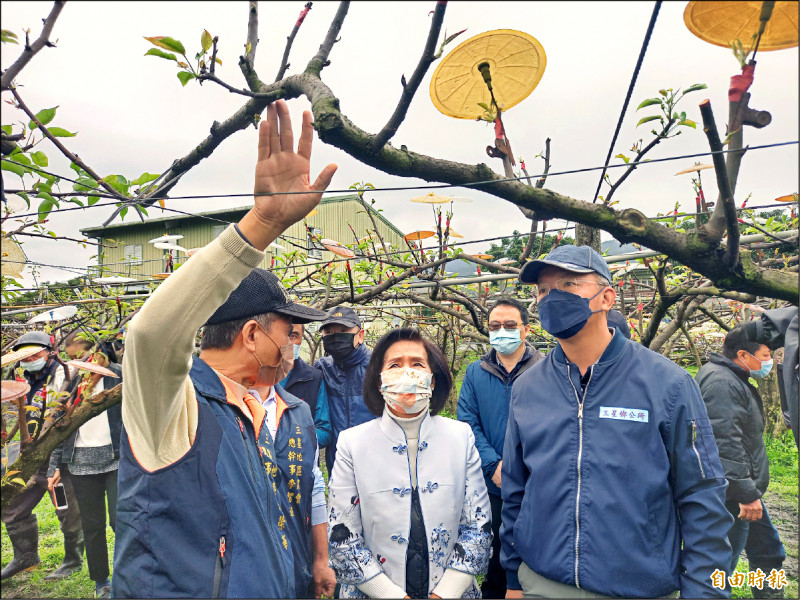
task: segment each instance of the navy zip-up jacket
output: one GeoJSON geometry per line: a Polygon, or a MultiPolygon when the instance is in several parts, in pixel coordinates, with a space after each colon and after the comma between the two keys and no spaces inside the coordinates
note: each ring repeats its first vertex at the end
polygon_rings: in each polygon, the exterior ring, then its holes
{"type": "Polygon", "coordinates": [[[509,588],[519,589],[517,571],[522,560],[535,572],[551,580],[607,595],[644,598],[664,596],[679,588],[683,598],[724,597],[729,594],[713,586],[711,576],[716,569],[725,571],[730,562],[730,547],[726,537],[733,520],[724,505],[726,484],[706,410],[696,383],[688,373],[665,358],[615,333],[599,361],[591,367],[583,394],[579,369],[568,361],[560,345],[518,379],[513,387],[501,472],[502,488],[501,564],[507,569],[509,588]]]}
{"type": "Polygon", "coordinates": [[[366,369],[371,356],[371,352],[363,342],[355,350],[349,358],[341,363],[335,362],[331,356],[322,357],[315,362],[314,367],[322,371],[328,395],[328,402],[332,432],[332,442],[326,449],[326,465],[330,474],[335,459],[336,445],[340,431],[344,430],[376,418],[367,408],[363,399],[363,385],[366,369]]]}
{"type": "Polygon", "coordinates": [[[527,342],[525,352],[511,373],[507,372],[497,358],[494,347],[482,357],[468,366],[460,389],[457,407],[457,419],[469,424],[474,434],[476,447],[481,457],[481,464],[488,493],[499,497],[502,493],[491,479],[502,457],[512,385],[517,378],[534,364],[542,359],[543,355],[527,342]]]}

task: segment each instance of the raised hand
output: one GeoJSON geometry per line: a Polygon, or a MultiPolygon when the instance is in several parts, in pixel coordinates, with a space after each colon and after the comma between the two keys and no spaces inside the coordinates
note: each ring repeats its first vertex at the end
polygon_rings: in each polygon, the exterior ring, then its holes
{"type": "Polygon", "coordinates": [[[337,168],[336,164],[328,164],[320,173],[312,185],[310,181],[310,160],[313,135],[312,118],[309,111],[304,112],[297,152],[294,151],[294,140],[288,107],[283,100],[279,100],[267,107],[267,118],[259,124],[258,157],[255,173],[254,208],[238,223],[242,232],[252,245],[261,250],[265,248],[290,226],[304,217],[319,203],[322,193],[328,186],[337,168]],[[276,194],[267,196],[257,194],[276,194]]]}

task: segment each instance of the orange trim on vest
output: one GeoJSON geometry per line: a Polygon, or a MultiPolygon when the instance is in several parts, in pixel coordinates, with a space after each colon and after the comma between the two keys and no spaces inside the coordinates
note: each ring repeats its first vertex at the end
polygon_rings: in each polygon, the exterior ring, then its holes
{"type": "Polygon", "coordinates": [[[244,413],[248,416],[253,424],[255,433],[257,440],[266,415],[266,412],[262,405],[252,395],[248,394],[242,399],[238,398],[226,382],[220,378],[220,380],[224,387],[226,392],[226,401],[230,404],[237,406],[244,413]],[[251,401],[247,401],[248,397],[251,401]]]}

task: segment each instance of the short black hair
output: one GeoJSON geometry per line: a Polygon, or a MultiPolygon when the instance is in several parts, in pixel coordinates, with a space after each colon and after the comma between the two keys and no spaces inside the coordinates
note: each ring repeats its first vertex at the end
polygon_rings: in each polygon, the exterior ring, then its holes
{"type": "Polygon", "coordinates": [[[739,350],[743,350],[752,355],[759,350],[766,344],[749,340],[743,323],[729,331],[724,339],[722,353],[728,359],[733,360],[737,358],[737,354],[739,350]]]}
{"type": "Polygon", "coordinates": [[[515,308],[519,311],[523,327],[529,323],[529,315],[527,309],[524,304],[517,299],[509,296],[500,298],[490,307],[487,317],[487,321],[492,311],[499,306],[507,305],[515,308]]]}
{"type": "Polygon", "coordinates": [[[206,325],[203,327],[200,350],[226,350],[233,346],[234,341],[246,323],[251,320],[255,320],[263,329],[269,332],[272,324],[275,318],[276,313],[271,312],[236,320],[206,325]]]}
{"type": "Polygon", "coordinates": [[[404,327],[389,331],[380,338],[374,348],[368,365],[366,369],[363,387],[363,396],[365,405],[372,414],[379,416],[383,414],[385,402],[380,390],[381,384],[381,373],[386,353],[391,346],[400,341],[411,341],[421,343],[425,349],[429,366],[432,372],[435,385],[432,391],[430,410],[431,415],[435,415],[443,409],[452,388],[453,382],[452,376],[448,368],[446,359],[437,345],[422,336],[418,328],[404,327]]]}

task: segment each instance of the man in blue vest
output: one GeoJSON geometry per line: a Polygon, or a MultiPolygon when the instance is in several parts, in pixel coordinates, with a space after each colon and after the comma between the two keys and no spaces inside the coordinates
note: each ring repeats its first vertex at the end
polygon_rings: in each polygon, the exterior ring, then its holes
{"type": "Polygon", "coordinates": [[[321,326],[322,341],[326,356],[317,360],[313,366],[322,372],[328,394],[328,401],[333,437],[331,445],[326,449],[326,466],[330,474],[335,458],[336,442],[341,431],[376,418],[367,408],[364,403],[362,390],[366,368],[370,360],[371,352],[364,343],[364,331],[359,317],[351,307],[338,306],[331,309],[321,326]]]}
{"type": "MultiPolygon", "coordinates": [[[[324,313],[291,302],[274,274],[256,268],[264,259],[267,246],[317,205],[337,166],[327,165],[313,184],[308,183],[313,128],[309,111],[305,111],[297,152],[294,146],[288,107],[281,99],[267,107],[267,118],[260,123],[254,192],[256,205],[236,224],[229,226],[220,236],[195,254],[158,287],[129,325],[123,364],[123,418],[112,597],[263,597],[292,598],[307,591],[295,588],[296,574],[293,556],[297,521],[288,521],[281,504],[282,483],[265,409],[249,390],[265,390],[283,379],[291,364],[292,348],[288,338],[292,321],[322,320],[324,313]],[[200,357],[193,357],[196,333],[203,326],[200,357]]],[[[286,405],[303,402],[285,393],[282,398],[286,405]]]]}
{"type": "Polygon", "coordinates": [[[314,422],[319,447],[324,448],[330,445],[332,440],[332,434],[327,393],[322,372],[314,368],[300,357],[305,326],[296,322],[289,337],[293,345],[294,355],[294,361],[291,372],[279,383],[285,390],[303,400],[308,404],[314,418],[314,422]]]}
{"type": "MultiPolygon", "coordinates": [[[[273,439],[277,465],[273,470],[278,482],[279,498],[293,550],[295,574],[295,588],[297,596],[308,598],[333,595],[336,583],[335,574],[328,564],[327,516],[324,478],[319,468],[318,435],[310,404],[305,398],[309,396],[316,405],[318,400],[318,388],[322,388],[322,374],[299,358],[297,338],[302,339],[303,324],[294,324],[288,340],[294,345],[294,360],[292,369],[279,385],[265,388],[256,387],[250,391],[262,404],[266,411],[266,423],[273,439]]],[[[323,398],[325,410],[328,402],[323,398]]],[[[327,424],[327,435],[331,435],[327,424]]]]}

